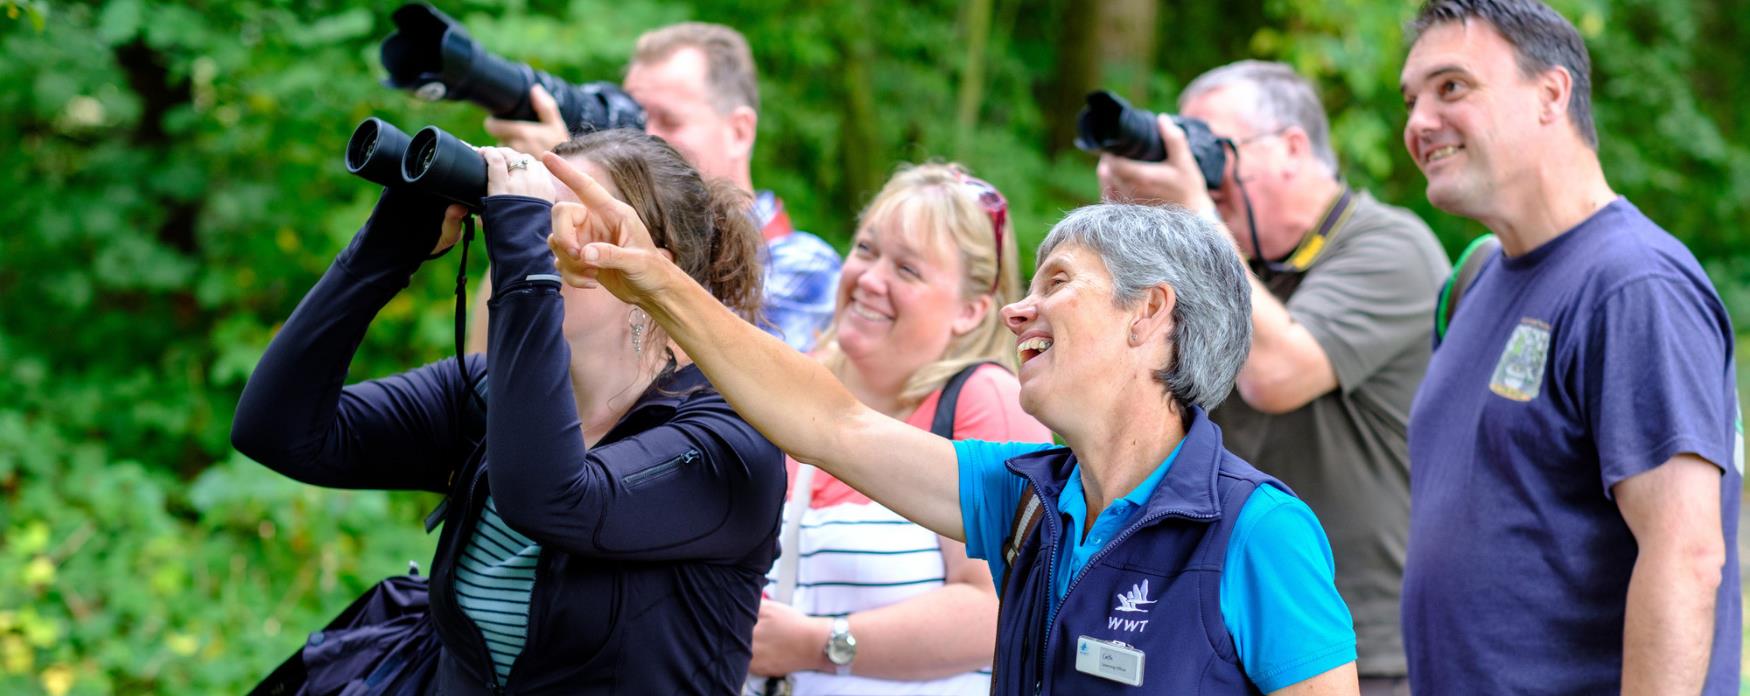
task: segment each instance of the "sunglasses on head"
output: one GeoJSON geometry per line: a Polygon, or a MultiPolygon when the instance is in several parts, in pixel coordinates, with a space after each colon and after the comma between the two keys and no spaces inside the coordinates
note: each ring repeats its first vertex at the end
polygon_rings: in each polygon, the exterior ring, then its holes
{"type": "Polygon", "coordinates": [[[983,210],[990,218],[994,233],[997,267],[990,291],[995,292],[1000,284],[1002,269],[1003,246],[1008,212],[1006,198],[990,183],[971,175],[956,165],[952,169],[959,181],[971,189],[983,210]]]}

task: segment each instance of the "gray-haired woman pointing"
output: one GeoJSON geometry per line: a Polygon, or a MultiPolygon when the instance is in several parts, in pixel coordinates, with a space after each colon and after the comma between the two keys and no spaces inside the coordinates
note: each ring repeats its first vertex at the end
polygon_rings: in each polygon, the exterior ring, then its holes
{"type": "Polygon", "coordinates": [[[1249,291],[1241,264],[1223,232],[1182,210],[1108,204],[1077,209],[1056,225],[1038,251],[1039,264],[1028,296],[1002,310],[1017,345],[1022,407],[1061,436],[1067,448],[1029,443],[950,442],[871,410],[852,396],[823,368],[739,319],[651,248],[639,217],[565,162],[548,156],[548,166],[582,201],[555,206],[551,247],[566,283],[603,287],[646,310],[692,358],[744,418],[796,459],[819,466],[887,507],[944,536],[966,542],[969,555],[988,560],[1002,590],[993,688],[997,694],[1118,693],[1138,685],[1154,693],[1356,693],[1354,636],[1349,612],[1334,588],[1330,547],[1314,515],[1284,486],[1227,452],[1204,412],[1227,395],[1249,344],[1249,291]],[[1031,525],[1022,514],[1036,499],[1043,511],[1031,525]]]}

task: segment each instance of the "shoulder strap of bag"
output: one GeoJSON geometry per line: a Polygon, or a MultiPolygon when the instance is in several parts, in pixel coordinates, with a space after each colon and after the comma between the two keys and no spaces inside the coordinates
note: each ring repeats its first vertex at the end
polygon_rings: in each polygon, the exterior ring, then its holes
{"type": "Polygon", "coordinates": [[[816,470],[815,466],[799,463],[784,512],[783,527],[779,540],[781,550],[778,565],[778,571],[771,597],[775,601],[785,604],[791,603],[798,580],[800,553],[800,531],[802,519],[812,502],[812,483],[816,470]]]}
{"type": "MultiPolygon", "coordinates": [[[[1012,520],[1010,537],[1003,549],[1002,560],[1008,570],[1013,571],[1015,561],[1025,540],[1032,535],[1043,517],[1043,502],[1036,493],[1031,485],[1024,487],[1023,495],[1018,503],[1012,520]]],[[[1005,586],[1012,572],[1003,574],[1003,583],[1005,586]]],[[[999,586],[999,597],[1003,589],[999,586]]]]}
{"type": "Polygon", "coordinates": [[[489,375],[483,375],[473,383],[473,398],[466,400],[463,417],[464,434],[470,442],[477,444],[484,442],[486,427],[486,415],[489,375]]]}
{"type": "MultiPolygon", "coordinates": [[[[944,386],[932,420],[931,432],[944,438],[953,439],[955,417],[960,393],[969,377],[986,364],[997,364],[986,361],[969,365],[954,375],[944,386]]],[[[1003,551],[1003,563],[1011,568],[1023,541],[1034,531],[1041,518],[1040,511],[1042,502],[1029,485],[1018,504],[1012,521],[1010,538],[1003,551]]],[[[1008,577],[1005,573],[1005,585],[1008,577]]]]}
{"type": "Polygon", "coordinates": [[[985,365],[997,363],[982,361],[966,366],[950,378],[944,385],[933,416],[930,432],[943,438],[954,439],[954,425],[959,395],[970,376],[985,365]]]}
{"type": "MultiPolygon", "coordinates": [[[[488,375],[482,375],[473,385],[473,398],[465,399],[461,425],[464,430],[464,437],[476,448],[483,445],[486,433],[486,411],[487,405],[488,375]]],[[[424,526],[426,533],[431,533],[441,522],[446,514],[450,496],[446,494],[425,517],[424,526]]],[[[452,487],[458,470],[453,468],[446,483],[452,487]]]]}
{"type": "Polygon", "coordinates": [[[1444,340],[1451,320],[1460,301],[1488,261],[1500,247],[1499,240],[1492,234],[1485,234],[1472,241],[1460,255],[1454,265],[1454,269],[1439,297],[1436,309],[1436,320],[1435,333],[1436,345],[1444,340]]]}

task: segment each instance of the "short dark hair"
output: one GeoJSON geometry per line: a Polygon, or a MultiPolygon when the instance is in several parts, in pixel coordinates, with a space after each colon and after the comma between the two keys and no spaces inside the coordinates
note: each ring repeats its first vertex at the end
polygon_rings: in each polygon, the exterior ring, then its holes
{"type": "Polygon", "coordinates": [[[1412,46],[1428,29],[1452,22],[1463,22],[1473,18],[1488,22],[1513,46],[1521,73],[1528,77],[1557,66],[1565,68],[1572,78],[1572,90],[1568,107],[1570,119],[1584,142],[1593,149],[1597,149],[1598,139],[1590,102],[1591,93],[1590,60],[1588,51],[1575,26],[1552,8],[1537,0],[1427,0],[1406,30],[1412,46]]]}
{"type": "Polygon", "coordinates": [[[677,51],[687,48],[696,48],[704,54],[707,67],[706,81],[713,104],[720,114],[727,115],[738,106],[748,106],[757,112],[759,107],[756,68],[748,42],[741,33],[725,25],[700,22],[686,22],[654,29],[640,36],[635,45],[632,63],[652,63],[668,59],[677,51]]]}

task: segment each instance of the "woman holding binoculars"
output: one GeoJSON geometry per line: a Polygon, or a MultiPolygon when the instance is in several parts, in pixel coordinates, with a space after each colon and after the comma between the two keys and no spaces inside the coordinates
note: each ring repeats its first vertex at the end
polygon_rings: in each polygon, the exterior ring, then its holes
{"type": "MultiPolygon", "coordinates": [[[[367,222],[275,336],[240,399],[232,438],[239,451],[296,480],[329,487],[427,490],[450,494],[431,575],[431,613],[443,649],[434,686],[441,693],[734,693],[744,681],[765,572],[772,565],[785,477],[781,453],[737,415],[649,316],[605,292],[562,286],[546,244],[554,200],[570,198],[538,161],[505,149],[485,148],[486,194],[480,205],[493,277],[490,356],[468,356],[465,376],[448,360],[344,387],[348,365],[371,320],[428,257],[454,243],[464,209],[407,186],[388,186],[367,222]],[[484,434],[468,432],[470,384],[491,376],[484,434]]],[[[723,184],[708,184],[664,142],[622,128],[586,134],[553,150],[644,216],[657,249],[732,311],[748,317],[759,308],[759,236],[748,221],[740,194],[723,184]]]]}

